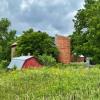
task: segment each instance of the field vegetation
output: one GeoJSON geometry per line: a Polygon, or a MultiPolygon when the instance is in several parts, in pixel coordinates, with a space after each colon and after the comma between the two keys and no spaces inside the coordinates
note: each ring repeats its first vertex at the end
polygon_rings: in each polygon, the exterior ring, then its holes
{"type": "Polygon", "coordinates": [[[99,100],[100,98],[100,71],[99,67],[100,65],[95,66],[92,68],[87,68],[82,64],[76,64],[64,65],[60,64],[52,67],[45,67],[37,69],[22,70],[12,71],[6,72],[5,70],[1,70],[0,73],[0,100],[99,100]]]}

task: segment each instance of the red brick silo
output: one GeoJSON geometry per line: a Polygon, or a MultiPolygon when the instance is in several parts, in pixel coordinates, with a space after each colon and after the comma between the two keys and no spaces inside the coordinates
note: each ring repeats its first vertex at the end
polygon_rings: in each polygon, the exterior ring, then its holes
{"type": "Polygon", "coordinates": [[[70,43],[70,39],[67,37],[62,36],[58,35],[56,35],[55,39],[55,43],[58,49],[59,53],[58,57],[58,61],[65,64],[69,64],[71,61],[71,54],[70,43]]]}

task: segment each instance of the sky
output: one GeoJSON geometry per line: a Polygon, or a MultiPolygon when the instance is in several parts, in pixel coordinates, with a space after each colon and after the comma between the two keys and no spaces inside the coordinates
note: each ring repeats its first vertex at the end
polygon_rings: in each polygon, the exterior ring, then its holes
{"type": "Polygon", "coordinates": [[[73,33],[74,29],[74,24],[72,20],[76,14],[79,9],[83,8],[84,2],[84,0],[0,0],[0,18],[8,18],[11,22],[12,25],[11,26],[12,29],[16,29],[17,30],[17,34],[21,34],[23,30],[24,31],[30,28],[32,28],[36,31],[40,30],[41,31],[49,33],[51,35],[59,34],[64,35],[68,35],[73,33]]]}

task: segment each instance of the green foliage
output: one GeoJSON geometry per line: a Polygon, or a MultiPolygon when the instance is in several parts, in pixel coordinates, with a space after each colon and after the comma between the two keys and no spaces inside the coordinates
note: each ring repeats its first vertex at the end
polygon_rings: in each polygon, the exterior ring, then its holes
{"type": "Polygon", "coordinates": [[[77,54],[78,55],[82,54],[86,56],[90,56],[94,58],[95,58],[96,62],[99,63],[100,63],[100,0],[85,0],[85,2],[84,9],[80,9],[75,17],[74,22],[75,31],[73,35],[71,36],[72,38],[72,52],[77,54]],[[96,60],[97,59],[99,60],[96,60]]]}
{"type": "Polygon", "coordinates": [[[14,65],[13,69],[11,70],[16,70],[18,68],[14,65]]]}
{"type": "Polygon", "coordinates": [[[39,55],[39,59],[42,64],[46,66],[52,66],[56,64],[56,59],[54,57],[46,55],[47,54],[42,54],[44,55],[39,55]]]}
{"type": "Polygon", "coordinates": [[[0,21],[0,61],[3,60],[8,60],[9,62],[10,58],[10,53],[11,49],[10,48],[12,43],[15,39],[15,37],[16,31],[14,30],[9,30],[9,28],[11,24],[9,20],[5,18],[2,18],[0,21]]]}
{"type": "Polygon", "coordinates": [[[3,69],[7,67],[8,65],[8,61],[6,60],[2,60],[0,63],[0,69],[3,69]]]}
{"type": "Polygon", "coordinates": [[[61,69],[67,69],[65,68],[70,69],[72,69],[70,68],[75,69],[82,69],[86,67],[85,64],[76,62],[75,63],[67,64],[58,63],[53,67],[61,69]]]}
{"type": "Polygon", "coordinates": [[[31,29],[27,30],[29,31],[24,31],[23,35],[20,37],[19,36],[17,50],[17,54],[22,55],[20,54],[28,55],[26,54],[31,53],[31,55],[37,56],[40,55],[44,54],[51,55],[54,57],[56,57],[58,53],[56,46],[55,46],[53,38],[47,34],[48,33],[37,31],[39,32],[35,32],[31,29]]]}
{"type": "MultiPolygon", "coordinates": [[[[19,71],[1,72],[0,75],[0,100],[17,100],[15,99],[22,100],[26,100],[24,99],[31,100],[99,100],[100,98],[100,81],[98,80],[100,77],[100,69],[98,68],[94,68],[88,69],[84,68],[78,69],[80,68],[75,69],[71,68],[67,68],[61,69],[52,67],[48,68],[44,68],[32,70],[23,70],[19,71]]],[[[73,67],[75,66],[73,65],[78,66],[74,64],[70,66],[74,66],[73,67]]],[[[98,67],[100,66],[99,64],[98,67]]]]}

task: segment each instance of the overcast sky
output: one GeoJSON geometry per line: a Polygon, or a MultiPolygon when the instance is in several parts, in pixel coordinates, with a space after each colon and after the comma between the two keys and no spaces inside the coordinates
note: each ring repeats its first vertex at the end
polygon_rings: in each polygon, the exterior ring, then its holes
{"type": "Polygon", "coordinates": [[[72,20],[77,12],[77,10],[83,7],[84,1],[85,0],[0,0],[0,18],[5,17],[9,19],[10,20],[12,24],[12,28],[16,29],[18,34],[20,34],[22,31],[27,29],[31,27],[36,30],[39,30],[47,32],[51,35],[58,34],[67,35],[72,33],[74,29],[72,20]]]}

